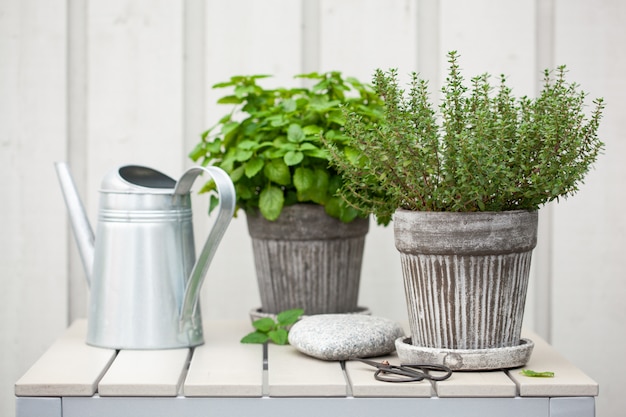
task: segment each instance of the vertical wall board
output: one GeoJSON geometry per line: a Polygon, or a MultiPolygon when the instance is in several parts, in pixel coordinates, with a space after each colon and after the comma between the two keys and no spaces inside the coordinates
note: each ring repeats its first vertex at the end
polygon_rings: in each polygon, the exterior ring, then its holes
{"type": "Polygon", "coordinates": [[[441,54],[440,48],[441,32],[441,5],[439,0],[419,0],[417,3],[417,34],[418,72],[423,79],[429,80],[429,86],[431,94],[434,94],[439,87],[441,80],[440,58],[441,54]]]}
{"type": "Polygon", "coordinates": [[[214,102],[228,90],[216,90],[210,89],[213,84],[227,80],[234,75],[266,74],[274,76],[269,80],[263,80],[268,86],[292,83],[292,76],[300,73],[301,63],[302,16],[300,2],[287,0],[270,0],[262,2],[247,0],[218,1],[214,0],[206,4],[206,79],[208,91],[207,98],[207,121],[216,120],[227,111],[228,106],[218,106],[214,102]]]}
{"type": "MultiPolygon", "coordinates": [[[[86,109],[87,97],[87,77],[86,55],[87,51],[86,26],[86,13],[87,5],[85,0],[68,0],[67,5],[67,105],[67,131],[68,151],[65,159],[71,169],[76,187],[81,195],[86,195],[87,184],[86,179],[88,170],[87,149],[87,113],[86,109]]],[[[86,317],[88,298],[88,286],[85,269],[73,237],[69,242],[68,263],[67,271],[69,304],[68,309],[68,323],[78,318],[86,317]]]]}
{"type": "Polygon", "coordinates": [[[184,16],[183,29],[184,33],[183,44],[184,55],[183,62],[183,84],[184,88],[183,111],[184,136],[181,145],[182,149],[183,166],[188,167],[194,163],[188,158],[189,151],[193,149],[198,140],[200,132],[206,129],[205,120],[206,107],[205,92],[206,66],[205,53],[206,31],[205,0],[186,0],[184,4],[184,16]]]}
{"type": "Polygon", "coordinates": [[[491,81],[497,86],[501,73],[507,77],[507,83],[516,95],[533,95],[536,81],[534,48],[535,44],[535,5],[533,0],[482,0],[469,2],[461,0],[444,0],[440,4],[441,20],[440,36],[441,44],[440,65],[443,76],[447,73],[448,66],[446,53],[455,49],[460,56],[459,64],[467,81],[472,77],[488,72],[492,75],[491,81]]]}
{"type": "MultiPolygon", "coordinates": [[[[441,50],[439,58],[440,62],[440,83],[445,80],[449,66],[446,54],[455,49],[459,55],[459,65],[468,86],[472,77],[486,73],[491,75],[490,81],[494,87],[499,84],[501,73],[507,77],[507,84],[516,96],[534,96],[536,83],[541,74],[537,72],[535,51],[536,21],[535,1],[531,0],[518,1],[514,0],[499,1],[493,0],[484,0],[469,2],[458,0],[447,0],[440,3],[441,23],[440,34],[441,50]]],[[[537,280],[544,280],[543,272],[533,268],[527,299],[525,318],[525,326],[532,327],[535,302],[534,285],[537,280]]],[[[534,253],[534,262],[544,254],[537,251],[549,249],[542,242],[550,236],[538,235],[538,247],[534,253]]]]}
{"type": "MultiPolygon", "coordinates": [[[[397,68],[402,82],[406,81],[410,72],[418,70],[417,1],[395,0],[383,2],[370,0],[366,1],[350,0],[341,2],[320,0],[319,41],[319,56],[318,71],[340,70],[345,76],[355,76],[364,82],[371,83],[374,71],[378,68],[386,71],[391,68],[397,68]]],[[[366,239],[359,298],[359,304],[370,309],[372,313],[404,321],[407,316],[399,256],[394,245],[392,224],[386,227],[376,225],[375,220],[371,220],[370,229],[366,239]]]]}
{"type": "Polygon", "coordinates": [[[0,342],[2,349],[0,360],[0,415],[14,415],[13,384],[49,345],[66,325],[67,300],[65,271],[67,238],[63,204],[53,171],[53,160],[64,158],[66,147],[66,100],[65,96],[66,44],[66,5],[64,1],[8,0],[0,3],[0,184],[3,194],[0,210],[0,273],[3,289],[0,293],[0,342]]]}
{"type": "MultiPolygon", "coordinates": [[[[228,80],[233,75],[267,74],[274,77],[260,81],[261,85],[269,86],[296,86],[300,81],[292,79],[294,75],[301,73],[302,16],[301,3],[293,0],[270,0],[261,2],[253,0],[239,0],[221,1],[213,0],[206,3],[205,52],[205,85],[197,88],[205,88],[206,102],[204,131],[232,109],[227,105],[217,105],[218,98],[231,93],[232,89],[212,89],[213,84],[228,80]]],[[[211,319],[222,318],[247,318],[249,310],[260,305],[250,238],[248,234],[244,212],[239,212],[238,218],[233,220],[222,241],[208,272],[202,291],[202,307],[204,317],[211,319]]],[[[196,241],[201,244],[215,219],[214,215],[210,218],[200,211],[200,204],[206,206],[207,196],[199,196],[195,220],[196,241]]],[[[196,135],[199,142],[201,131],[196,135]]]]}
{"type": "Polygon", "coordinates": [[[148,165],[175,178],[182,174],[183,130],[182,108],[183,102],[183,3],[152,0],[133,1],[125,0],[115,0],[104,2],[92,1],[87,6],[87,37],[88,99],[87,103],[88,137],[87,151],[89,162],[87,197],[90,214],[94,218],[97,205],[97,193],[102,177],[115,166],[128,163],[148,165]]]}
{"type": "Polygon", "coordinates": [[[626,123],[624,118],[626,89],[626,53],[615,44],[626,37],[626,29],[623,24],[626,17],[626,3],[606,0],[593,2],[583,1],[556,1],[555,63],[568,65],[568,79],[577,82],[590,98],[604,97],[607,105],[601,125],[600,136],[606,144],[606,150],[588,176],[578,194],[558,204],[555,209],[553,315],[553,343],[567,357],[597,380],[601,386],[598,401],[598,415],[620,416],[626,407],[626,400],[621,392],[621,377],[626,371],[626,366],[622,360],[626,322],[624,269],[626,261],[622,251],[626,245],[626,218],[623,212],[624,201],[623,186],[626,176],[626,168],[623,164],[626,147],[623,139],[626,123]]]}
{"type": "Polygon", "coordinates": [[[355,76],[364,81],[371,81],[375,69],[380,68],[386,70],[390,68],[398,68],[400,74],[407,74],[417,69],[417,3],[413,1],[397,0],[382,2],[374,0],[349,0],[340,2],[325,0],[321,2],[320,25],[320,57],[319,70],[340,70],[346,74],[355,76]]]}

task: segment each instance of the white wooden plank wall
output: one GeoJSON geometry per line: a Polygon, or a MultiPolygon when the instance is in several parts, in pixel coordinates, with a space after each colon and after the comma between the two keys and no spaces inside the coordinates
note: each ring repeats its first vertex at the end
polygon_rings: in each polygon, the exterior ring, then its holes
{"type": "MultiPolygon", "coordinates": [[[[623,273],[626,221],[620,212],[625,200],[621,191],[626,175],[624,144],[620,137],[624,129],[626,52],[618,46],[626,40],[626,3],[616,0],[296,0],[187,0],[183,2],[114,0],[105,2],[78,0],[0,0],[0,185],[4,195],[0,209],[0,274],[5,290],[0,292],[0,415],[13,415],[13,384],[73,318],[84,316],[87,297],[84,275],[68,230],[63,204],[52,166],[53,160],[69,160],[91,218],[95,219],[100,179],[109,168],[128,162],[150,165],[176,177],[191,163],[186,156],[203,130],[226,112],[214,104],[220,93],[209,86],[236,74],[266,73],[276,75],[268,84],[286,84],[299,72],[336,69],[368,81],[375,68],[397,67],[404,76],[415,69],[430,79],[435,92],[446,74],[445,52],[457,48],[468,77],[487,71],[495,75],[505,73],[518,94],[534,94],[540,84],[541,68],[567,63],[571,77],[593,96],[606,97],[607,109],[601,132],[608,149],[576,197],[541,210],[540,243],[535,253],[533,280],[527,306],[527,326],[551,340],[555,347],[599,382],[598,416],[618,416],[626,406],[626,398],[617,391],[626,365],[614,362],[626,340],[623,273]]],[[[209,272],[203,293],[203,313],[209,319],[242,319],[259,303],[245,219],[235,219],[209,272]]],[[[405,321],[402,281],[391,229],[372,227],[366,248],[360,302],[377,314],[405,321]]],[[[212,220],[197,213],[197,241],[202,241],[212,220]]],[[[197,211],[205,210],[205,197],[196,199],[197,211]]]]}

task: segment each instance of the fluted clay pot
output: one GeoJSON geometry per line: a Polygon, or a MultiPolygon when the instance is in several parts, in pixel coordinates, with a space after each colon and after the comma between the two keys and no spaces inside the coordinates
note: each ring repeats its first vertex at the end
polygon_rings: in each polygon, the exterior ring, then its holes
{"type": "MultiPolygon", "coordinates": [[[[429,352],[439,349],[447,352],[481,350],[487,355],[498,351],[507,358],[506,348],[519,350],[520,343],[532,348],[532,344],[521,341],[521,330],[529,276],[532,250],[536,246],[538,217],[537,211],[480,212],[461,213],[441,212],[417,212],[398,210],[393,218],[396,246],[401,255],[412,345],[424,348],[429,352]]],[[[520,366],[520,364],[498,363],[498,367],[520,366]]],[[[463,359],[451,354],[455,362],[463,359]]]]}
{"type": "Polygon", "coordinates": [[[358,296],[365,237],[369,229],[369,219],[358,219],[349,223],[344,223],[326,214],[322,206],[310,204],[298,204],[284,207],[277,221],[268,221],[259,212],[247,213],[248,229],[252,239],[253,251],[263,313],[276,314],[287,309],[303,308],[306,315],[338,313],[351,313],[357,311],[358,296]]]}

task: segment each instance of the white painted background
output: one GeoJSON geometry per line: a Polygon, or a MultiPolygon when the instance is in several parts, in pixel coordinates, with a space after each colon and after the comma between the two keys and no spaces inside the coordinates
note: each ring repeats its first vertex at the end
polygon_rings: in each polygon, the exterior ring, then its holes
{"type": "MultiPolygon", "coordinates": [[[[572,78],[594,97],[603,96],[608,104],[600,132],[607,149],[577,196],[541,210],[540,241],[534,257],[534,269],[525,325],[550,340],[562,353],[599,382],[598,417],[622,416],[626,401],[622,388],[626,365],[623,361],[626,317],[624,276],[626,227],[623,192],[626,175],[624,130],[626,106],[626,3],[619,0],[176,0],[0,0],[0,280],[0,415],[13,415],[13,384],[74,317],[84,317],[87,293],[53,168],[53,160],[69,160],[91,217],[95,218],[98,183],[106,171],[116,165],[129,162],[150,165],[176,177],[192,163],[186,157],[202,132],[225,111],[213,105],[217,96],[210,86],[235,74],[275,73],[274,83],[289,83],[292,75],[307,71],[336,69],[368,81],[375,68],[398,67],[403,75],[417,69],[437,87],[445,73],[445,52],[457,48],[468,77],[483,72],[508,74],[517,94],[535,94],[543,68],[567,63],[572,78]]],[[[207,277],[202,301],[205,319],[246,318],[249,308],[259,305],[246,222],[241,217],[232,224],[207,277]]],[[[374,227],[367,240],[360,301],[378,315],[406,321],[399,264],[390,229],[374,227]]],[[[199,240],[210,221],[200,212],[196,219],[199,240]]],[[[197,210],[202,210],[204,199],[197,199],[197,210]]]]}

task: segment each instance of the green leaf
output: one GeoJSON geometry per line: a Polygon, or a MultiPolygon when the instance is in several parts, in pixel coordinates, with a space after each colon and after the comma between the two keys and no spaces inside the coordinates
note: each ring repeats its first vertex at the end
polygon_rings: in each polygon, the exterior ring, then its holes
{"type": "Polygon", "coordinates": [[[268,317],[264,317],[254,321],[252,324],[254,328],[262,332],[268,333],[267,332],[269,331],[274,327],[275,323],[273,319],[268,317]]]}
{"type": "Polygon", "coordinates": [[[266,342],[269,340],[269,336],[265,333],[259,332],[260,331],[257,331],[250,333],[243,337],[240,341],[240,343],[261,344],[266,342]]]}
{"type": "Polygon", "coordinates": [[[312,151],[310,150],[316,151],[321,149],[317,146],[309,142],[304,142],[299,146],[299,150],[302,151],[312,151]]]}
{"type": "Polygon", "coordinates": [[[263,169],[264,163],[263,159],[259,158],[254,158],[245,163],[245,173],[246,177],[251,178],[254,176],[263,169]]]}
{"type": "Polygon", "coordinates": [[[238,97],[234,96],[225,96],[217,100],[218,105],[219,104],[239,104],[243,102],[243,98],[238,97]]]}
{"type": "Polygon", "coordinates": [[[293,182],[295,187],[298,192],[303,193],[307,191],[312,188],[315,182],[315,178],[314,171],[308,168],[302,167],[296,168],[294,173],[293,182]]]}
{"type": "Polygon", "coordinates": [[[314,148],[316,149],[312,149],[304,151],[304,153],[308,156],[316,158],[328,160],[329,158],[329,153],[326,149],[314,148]]]}
{"type": "Polygon", "coordinates": [[[270,186],[262,190],[259,197],[259,209],[265,218],[271,221],[276,220],[279,216],[282,210],[284,203],[284,198],[283,191],[279,188],[275,186],[270,186]]]}
{"type": "Polygon", "coordinates": [[[230,172],[230,176],[231,180],[235,183],[239,181],[243,175],[244,173],[244,166],[238,166],[238,167],[234,169],[230,172]]]}
{"type": "Polygon", "coordinates": [[[236,86],[234,91],[236,96],[239,97],[243,97],[248,94],[254,92],[255,88],[255,86],[251,85],[239,85],[237,86],[236,86]]]}
{"type": "Polygon", "coordinates": [[[254,190],[249,185],[240,183],[236,183],[235,185],[236,193],[237,198],[241,201],[245,201],[253,198],[256,194],[254,190]]]}
{"type": "Polygon", "coordinates": [[[207,193],[216,189],[216,185],[214,181],[214,180],[211,179],[205,183],[199,191],[199,194],[207,193]]]}
{"type": "Polygon", "coordinates": [[[189,154],[188,156],[195,162],[206,154],[205,147],[205,143],[203,142],[199,142],[189,154]]]}
{"type": "Polygon", "coordinates": [[[281,115],[270,116],[266,118],[266,122],[267,122],[273,127],[279,127],[284,125],[288,122],[284,115],[280,114],[281,115]]]}
{"type": "Polygon", "coordinates": [[[321,126],[315,125],[307,125],[302,129],[304,134],[307,136],[316,136],[323,132],[323,128],[321,126]]]}
{"type": "Polygon", "coordinates": [[[554,377],[554,372],[548,371],[538,372],[531,370],[525,369],[520,372],[520,374],[521,374],[528,377],[532,377],[549,378],[554,377]]]}
{"type": "Polygon", "coordinates": [[[356,166],[362,166],[363,160],[363,154],[355,148],[348,146],[347,145],[344,149],[344,155],[348,162],[356,166]]]}
{"type": "Polygon", "coordinates": [[[302,152],[298,151],[289,151],[285,154],[284,158],[284,162],[289,166],[297,165],[298,164],[304,159],[304,155],[302,152]]]}
{"type": "Polygon", "coordinates": [[[297,109],[297,105],[295,100],[291,99],[286,99],[282,101],[281,106],[284,112],[288,112],[287,113],[295,111],[297,109]]]}
{"type": "Polygon", "coordinates": [[[238,148],[246,150],[253,150],[257,148],[258,147],[258,143],[257,141],[249,140],[244,140],[237,144],[238,148]]]}
{"type": "Polygon", "coordinates": [[[348,223],[352,221],[358,217],[359,213],[359,211],[353,207],[349,206],[342,200],[341,207],[341,215],[340,213],[339,219],[343,222],[348,223]]]}
{"type": "Polygon", "coordinates": [[[304,313],[304,309],[292,309],[281,312],[277,315],[277,321],[279,325],[283,326],[287,326],[293,324],[298,321],[298,320],[304,313]]]}
{"type": "Polygon", "coordinates": [[[267,163],[264,167],[264,174],[269,180],[281,185],[289,185],[291,182],[291,174],[289,168],[283,159],[274,159],[267,163]]]}
{"type": "Polygon", "coordinates": [[[229,123],[225,123],[222,127],[221,134],[225,136],[227,135],[235,129],[240,126],[240,123],[238,122],[227,122],[229,123]]]}
{"type": "Polygon", "coordinates": [[[249,150],[246,150],[238,148],[235,152],[235,153],[234,157],[236,161],[242,162],[246,161],[251,158],[254,154],[254,152],[249,150]]]}
{"type": "Polygon", "coordinates": [[[287,327],[297,321],[304,311],[301,309],[291,309],[279,313],[276,317],[276,321],[273,319],[268,317],[259,319],[254,321],[253,326],[257,329],[253,332],[248,334],[241,339],[241,343],[264,343],[268,341],[272,341],[277,344],[283,345],[288,343],[288,332],[287,327]]]}
{"type": "Polygon", "coordinates": [[[272,340],[275,344],[280,345],[286,345],[288,342],[288,334],[287,330],[283,329],[279,329],[271,331],[268,334],[270,340],[272,340]]]}
{"type": "Polygon", "coordinates": [[[314,171],[314,184],[312,188],[307,192],[309,198],[314,202],[320,204],[325,204],[329,196],[329,183],[330,179],[327,170],[320,168],[316,168],[314,171]]]}
{"type": "Polygon", "coordinates": [[[341,199],[338,197],[331,197],[326,203],[324,207],[325,208],[325,212],[330,216],[336,218],[340,218],[342,213],[341,206],[341,199]]]}
{"type": "Polygon", "coordinates": [[[332,112],[328,117],[328,121],[336,124],[341,126],[345,125],[346,120],[342,113],[338,112],[332,112]]]}
{"type": "Polygon", "coordinates": [[[301,142],[305,139],[306,135],[305,135],[301,126],[297,124],[291,124],[288,129],[287,134],[287,138],[290,142],[294,142],[297,143],[301,142]]]}
{"type": "Polygon", "coordinates": [[[208,212],[209,214],[212,213],[215,208],[219,205],[219,199],[217,196],[213,195],[210,196],[208,212]]]}

